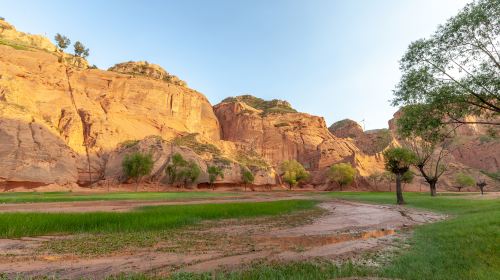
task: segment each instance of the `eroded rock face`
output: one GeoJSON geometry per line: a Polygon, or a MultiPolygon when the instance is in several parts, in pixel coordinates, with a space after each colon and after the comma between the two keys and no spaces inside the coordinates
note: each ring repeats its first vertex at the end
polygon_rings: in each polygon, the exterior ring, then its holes
{"type": "MultiPolygon", "coordinates": [[[[146,180],[167,183],[168,178],[165,172],[165,168],[170,162],[172,155],[178,153],[186,160],[192,160],[200,167],[201,173],[196,182],[196,184],[209,182],[207,170],[208,166],[215,165],[221,167],[224,174],[223,178],[218,177],[215,183],[241,183],[241,166],[238,162],[227,160],[223,163],[211,156],[207,157],[203,154],[198,154],[191,149],[187,147],[177,145],[172,142],[168,142],[156,136],[152,136],[128,145],[120,147],[108,155],[107,160],[104,177],[105,183],[118,183],[126,181],[127,179],[122,170],[122,161],[126,155],[135,152],[148,153],[152,155],[154,165],[150,176],[143,178],[146,180]]],[[[254,184],[258,185],[275,184],[275,174],[272,169],[264,169],[256,170],[252,170],[255,175],[255,180],[254,184]]]]}
{"type": "Polygon", "coordinates": [[[15,187],[21,182],[25,185],[34,187],[56,183],[62,185],[76,182],[78,177],[77,166],[78,155],[73,151],[57,136],[47,129],[44,125],[28,120],[0,119],[0,182],[0,186],[3,185],[4,189],[9,189],[15,187]]]}
{"type": "Polygon", "coordinates": [[[295,159],[302,163],[308,170],[315,171],[323,170],[334,163],[345,161],[350,162],[361,169],[364,162],[357,156],[362,156],[362,152],[349,140],[337,138],[329,132],[323,118],[303,113],[265,113],[261,110],[251,107],[247,103],[237,101],[222,102],[214,107],[221,126],[222,139],[240,144],[244,149],[258,153],[275,167],[279,166],[283,161],[295,159]]]}
{"type": "MultiPolygon", "coordinates": [[[[70,181],[77,177],[80,184],[84,184],[102,177],[105,164],[106,154],[112,151],[122,142],[135,139],[140,140],[149,135],[157,135],[165,139],[170,139],[182,133],[198,133],[207,140],[216,141],[220,139],[220,132],[218,122],[211,105],[203,95],[191,89],[166,81],[94,69],[84,69],[73,67],[61,61],[58,53],[43,51],[17,49],[11,46],[0,44],[0,120],[7,122],[9,120],[23,122],[22,129],[32,122],[37,126],[42,126],[47,135],[53,136],[40,143],[40,150],[50,151],[55,143],[63,143],[68,147],[59,153],[47,152],[47,161],[56,162],[63,160],[69,171],[63,171],[59,174],[51,169],[39,169],[37,176],[20,172],[13,178],[10,170],[16,169],[15,162],[9,161],[0,172],[0,179],[12,181],[28,181],[41,182],[70,181]],[[66,151],[73,151],[77,160],[64,161],[66,151]],[[74,175],[77,169],[78,176],[74,175]]],[[[31,146],[22,145],[17,148],[13,150],[20,149],[19,155],[24,155],[24,160],[29,161],[33,155],[31,146]]],[[[8,128],[8,135],[12,134],[12,128],[8,128]]]]}
{"type": "Polygon", "coordinates": [[[393,143],[393,137],[388,129],[378,129],[374,130],[364,131],[360,124],[352,120],[348,119],[344,119],[333,124],[329,127],[329,131],[334,135],[341,138],[348,138],[353,140],[357,147],[367,154],[371,155],[375,155],[382,152],[382,151],[393,143]]]}

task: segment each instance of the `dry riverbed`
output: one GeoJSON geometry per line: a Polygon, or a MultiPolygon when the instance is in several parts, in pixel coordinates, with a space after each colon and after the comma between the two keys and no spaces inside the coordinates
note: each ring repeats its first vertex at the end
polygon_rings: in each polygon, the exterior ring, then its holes
{"type": "MultiPolygon", "coordinates": [[[[173,272],[182,271],[197,272],[210,271],[221,268],[233,269],[258,261],[290,261],[317,258],[324,258],[339,261],[366,253],[380,251],[399,239],[413,226],[445,219],[443,215],[430,212],[394,206],[376,205],[338,200],[323,200],[316,209],[275,217],[204,222],[197,225],[161,233],[153,236],[144,236],[138,245],[131,242],[123,247],[120,238],[95,235],[55,236],[0,240],[0,270],[10,276],[20,275],[27,276],[47,275],[73,279],[82,277],[103,278],[109,275],[142,272],[157,275],[167,275],[173,272]],[[85,251],[85,248],[99,247],[100,244],[108,250],[85,251]]],[[[123,205],[117,206],[110,201],[110,205],[100,206],[99,210],[124,211],[139,205],[133,203],[128,208],[123,205]]],[[[265,197],[240,199],[236,201],[264,201],[279,199],[290,199],[290,195],[279,198],[265,197]]],[[[73,203],[79,212],[86,207],[96,208],[84,203],[85,207],[80,203],[73,203]]],[[[199,201],[170,202],[173,203],[202,203],[199,201]]],[[[71,211],[69,206],[60,208],[65,211],[71,211]]],[[[235,201],[230,199],[224,199],[219,202],[235,201]]],[[[303,195],[293,195],[295,200],[303,195]]],[[[2,208],[3,211],[13,210],[2,208]]]]}

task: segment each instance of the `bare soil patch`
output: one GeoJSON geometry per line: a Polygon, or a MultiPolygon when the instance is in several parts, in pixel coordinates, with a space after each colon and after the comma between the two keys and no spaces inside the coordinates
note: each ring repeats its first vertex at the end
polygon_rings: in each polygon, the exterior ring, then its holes
{"type": "Polygon", "coordinates": [[[400,231],[410,228],[415,225],[442,220],[445,216],[434,213],[401,207],[376,205],[335,200],[320,202],[320,209],[301,212],[277,217],[242,220],[226,220],[214,222],[207,222],[179,230],[168,232],[151,246],[137,247],[126,247],[117,251],[90,256],[80,255],[75,251],[57,252],[51,251],[46,245],[52,242],[61,242],[79,237],[75,236],[24,238],[16,240],[6,239],[0,241],[0,270],[10,276],[20,275],[29,276],[49,275],[72,279],[86,277],[101,279],[107,276],[124,272],[136,273],[141,272],[159,275],[167,275],[176,271],[204,272],[222,268],[233,269],[258,261],[283,261],[302,260],[320,257],[335,260],[341,260],[369,251],[380,250],[400,235],[400,231]]]}

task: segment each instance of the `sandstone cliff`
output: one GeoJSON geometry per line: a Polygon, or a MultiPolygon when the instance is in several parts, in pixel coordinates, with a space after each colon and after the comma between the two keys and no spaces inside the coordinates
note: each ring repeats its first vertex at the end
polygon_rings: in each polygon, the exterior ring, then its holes
{"type": "Polygon", "coordinates": [[[295,159],[302,163],[306,169],[314,172],[313,182],[320,184],[324,183],[324,173],[325,169],[335,163],[342,162],[350,162],[357,168],[361,176],[366,176],[374,169],[381,169],[381,163],[380,158],[367,156],[350,140],[336,137],[329,132],[323,118],[303,113],[298,113],[286,103],[281,103],[274,100],[270,101],[259,100],[255,97],[242,96],[227,99],[214,107],[220,123],[222,139],[236,143],[243,149],[249,151],[254,151],[259,154],[276,169],[282,161],[295,159]]]}
{"type": "Polygon", "coordinates": [[[124,74],[108,71],[75,67],[60,58],[62,54],[46,46],[50,44],[36,36],[18,32],[13,29],[8,29],[8,33],[0,33],[0,39],[9,41],[0,41],[0,136],[2,146],[0,150],[0,180],[12,183],[19,182],[33,182],[42,184],[55,183],[69,183],[77,181],[84,184],[102,177],[106,165],[107,155],[125,141],[142,139],[149,135],[158,135],[165,139],[171,139],[184,133],[198,133],[204,138],[215,141],[220,140],[220,132],[218,122],[211,105],[203,95],[174,81],[140,75],[124,74]],[[15,44],[19,45],[33,43],[32,48],[18,48],[15,44]]]}

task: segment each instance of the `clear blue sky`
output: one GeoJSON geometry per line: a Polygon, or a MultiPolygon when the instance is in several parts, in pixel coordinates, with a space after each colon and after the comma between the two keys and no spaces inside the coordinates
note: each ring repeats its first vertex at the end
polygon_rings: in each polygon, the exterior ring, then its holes
{"type": "Polygon", "coordinates": [[[114,1],[50,1],[0,0],[0,15],[20,30],[36,34],[44,34],[51,38],[58,32],[66,35],[74,41],[80,40],[91,49],[89,62],[106,69],[115,63],[132,60],[144,60],[162,65],[167,71],[187,81],[191,87],[205,94],[214,105],[225,97],[249,93],[265,99],[279,98],[289,100],[297,110],[326,117],[327,125],[346,117],[359,121],[366,119],[366,129],[385,127],[395,110],[388,101],[399,78],[398,61],[411,41],[430,35],[438,26],[464,6],[467,0],[308,0],[242,0],[114,1]]]}

